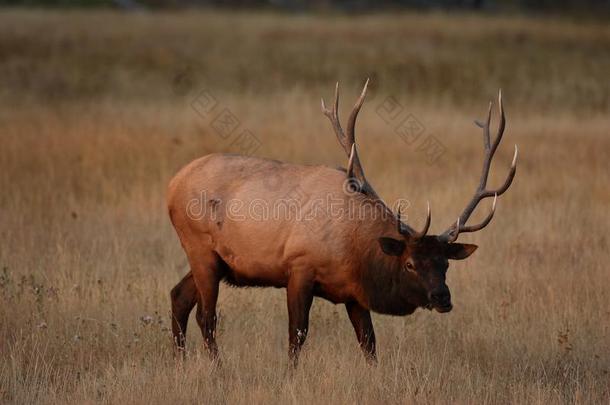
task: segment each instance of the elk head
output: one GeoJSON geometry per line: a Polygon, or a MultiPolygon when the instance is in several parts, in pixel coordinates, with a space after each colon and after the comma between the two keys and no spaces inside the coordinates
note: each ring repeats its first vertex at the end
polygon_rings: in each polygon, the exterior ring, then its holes
{"type": "MultiPolygon", "coordinates": [[[[460,233],[474,232],[482,229],[489,224],[494,215],[498,196],[502,195],[510,186],[515,176],[518,151],[516,144],[511,167],[503,185],[496,189],[487,189],[487,182],[492,159],[503,136],[506,122],[500,90],[498,98],[500,119],[496,135],[492,142],[490,134],[491,115],[493,103],[490,102],[485,123],[474,121],[478,126],[482,128],[485,154],[480,182],[472,198],[454,224],[440,235],[428,235],[431,219],[431,213],[429,203],[425,223],[422,230],[417,231],[401,220],[400,206],[395,217],[397,230],[401,237],[397,238],[380,234],[378,238],[379,247],[383,253],[397,262],[395,268],[411,279],[425,298],[424,306],[435,309],[439,312],[447,312],[452,309],[451,296],[445,280],[449,260],[462,260],[467,258],[477,249],[476,245],[456,242],[460,233]],[[483,221],[475,225],[467,225],[468,220],[480,201],[493,196],[491,210],[483,221]]],[[[368,79],[348,119],[347,133],[343,132],[338,116],[338,82],[335,91],[335,99],[331,109],[327,109],[322,99],[322,111],[330,120],[338,140],[348,156],[347,176],[352,179],[352,184],[356,184],[359,192],[375,200],[383,203],[366,178],[359,157],[355,142],[355,127],[356,119],[365,99],[368,83],[368,79]]],[[[385,209],[391,210],[384,204],[385,209]]]]}

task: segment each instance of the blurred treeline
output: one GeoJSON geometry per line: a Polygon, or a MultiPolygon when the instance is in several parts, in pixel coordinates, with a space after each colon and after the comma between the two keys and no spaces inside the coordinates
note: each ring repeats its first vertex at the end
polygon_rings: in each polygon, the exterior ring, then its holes
{"type": "Polygon", "coordinates": [[[271,8],[294,11],[323,10],[353,12],[362,12],[378,10],[407,8],[414,9],[457,9],[507,11],[540,11],[563,12],[577,12],[581,14],[594,14],[598,12],[610,10],[610,0],[564,0],[560,1],[550,0],[0,0],[0,5],[36,6],[113,7],[131,9],[204,7],[255,8],[271,8]]]}

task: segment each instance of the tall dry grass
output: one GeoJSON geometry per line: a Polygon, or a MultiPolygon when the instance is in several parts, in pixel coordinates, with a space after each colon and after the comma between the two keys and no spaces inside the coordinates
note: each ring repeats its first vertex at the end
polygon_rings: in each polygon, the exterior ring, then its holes
{"type": "Polygon", "coordinates": [[[358,18],[298,17],[214,13],[133,15],[71,12],[65,15],[12,10],[0,12],[0,80],[2,84],[0,119],[0,400],[11,403],[223,403],[302,402],[359,403],[607,403],[610,397],[610,307],[607,230],[610,225],[608,83],[602,75],[610,64],[608,27],[551,20],[434,15],[375,16],[358,18]],[[381,363],[375,368],[365,366],[343,307],[316,300],[311,315],[311,329],[298,372],[287,376],[287,319],[283,290],[221,288],[219,338],[224,365],[216,370],[201,351],[201,339],[194,321],[189,332],[189,358],[184,364],[173,360],[169,328],[169,290],[186,271],[184,255],[165,214],[164,189],[174,172],[191,159],[213,151],[236,151],[189,104],[202,88],[208,90],[263,142],[256,155],[303,163],[346,164],[319,106],[319,95],[330,96],[334,79],[345,80],[345,105],[355,93],[360,79],[373,65],[380,84],[359,119],[359,141],[369,177],[384,198],[409,198],[413,221],[419,221],[429,199],[433,209],[433,230],[440,231],[452,221],[475,187],[481,161],[481,136],[471,119],[482,115],[497,86],[504,87],[509,125],[491,180],[500,180],[509,162],[512,143],[519,143],[521,153],[518,174],[510,193],[502,197],[494,223],[480,233],[462,237],[482,247],[469,261],[452,264],[448,277],[456,308],[447,316],[422,310],[407,318],[374,315],[381,363]],[[392,94],[447,148],[437,163],[430,165],[418,148],[406,145],[374,110],[392,94]],[[184,55],[201,61],[192,65],[184,64],[184,55]],[[522,58],[519,67],[507,63],[522,58]]]}

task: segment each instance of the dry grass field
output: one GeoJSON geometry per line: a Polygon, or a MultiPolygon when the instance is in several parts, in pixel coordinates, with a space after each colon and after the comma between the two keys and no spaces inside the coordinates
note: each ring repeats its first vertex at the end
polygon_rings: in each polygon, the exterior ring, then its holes
{"type": "Polygon", "coordinates": [[[0,403],[552,403],[610,403],[610,273],[608,266],[610,215],[610,80],[610,26],[604,23],[518,17],[430,14],[405,14],[346,17],[206,12],[125,15],[106,12],[1,10],[0,21],[0,403]],[[320,96],[331,97],[335,80],[341,80],[346,108],[367,76],[372,77],[372,94],[359,118],[360,151],[370,180],[387,200],[406,197],[412,204],[408,213],[418,225],[429,199],[433,214],[432,230],[439,233],[458,215],[477,184],[482,158],[482,137],[472,120],[481,117],[500,86],[503,91],[509,125],[491,179],[501,181],[517,142],[521,156],[515,184],[500,201],[494,222],[483,231],[460,238],[481,245],[470,260],[451,264],[448,277],[455,308],[449,315],[421,310],[406,318],[374,315],[380,364],[369,368],[363,360],[344,307],[314,300],[309,335],[298,370],[288,375],[285,290],[221,288],[219,342],[223,364],[218,370],[207,360],[194,319],[189,329],[189,358],[182,364],[172,356],[169,291],[188,269],[165,209],[165,187],[173,174],[192,159],[216,151],[241,152],[232,138],[220,138],[209,117],[199,115],[191,104],[204,90],[235,115],[262,143],[255,155],[296,162],[336,165],[347,163],[319,106],[320,96]],[[423,127],[423,137],[433,136],[445,150],[433,164],[417,144],[406,144],[378,111],[393,96],[423,127]]]}

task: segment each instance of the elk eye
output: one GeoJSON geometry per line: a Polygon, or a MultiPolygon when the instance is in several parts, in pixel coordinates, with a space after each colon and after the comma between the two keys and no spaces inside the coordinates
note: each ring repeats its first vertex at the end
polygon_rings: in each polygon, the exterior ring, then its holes
{"type": "Polygon", "coordinates": [[[407,269],[412,270],[414,270],[414,267],[412,263],[411,262],[407,262],[406,265],[407,269]]]}

